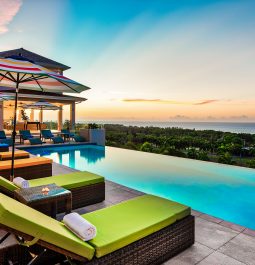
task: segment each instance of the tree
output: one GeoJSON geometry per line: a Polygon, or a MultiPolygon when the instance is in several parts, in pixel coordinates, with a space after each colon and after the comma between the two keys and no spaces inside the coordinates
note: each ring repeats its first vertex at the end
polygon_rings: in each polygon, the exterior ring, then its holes
{"type": "Polygon", "coordinates": [[[65,129],[69,130],[70,126],[70,121],[66,119],[64,122],[63,127],[65,129]]]}
{"type": "Polygon", "coordinates": [[[22,109],[21,112],[21,117],[23,121],[28,121],[29,119],[29,118],[26,114],[24,109],[22,109]]]}
{"type": "Polygon", "coordinates": [[[253,160],[248,160],[246,163],[248,167],[255,168],[255,159],[251,159],[253,160]]]}
{"type": "Polygon", "coordinates": [[[221,154],[218,158],[218,162],[220,163],[227,164],[231,164],[229,165],[235,164],[235,163],[232,158],[232,157],[229,152],[225,152],[227,153],[221,154]]]}
{"type": "Polygon", "coordinates": [[[152,144],[148,142],[144,142],[140,148],[140,151],[149,152],[153,152],[153,148],[154,149],[152,144]]]}
{"type": "Polygon", "coordinates": [[[187,157],[193,159],[197,159],[198,155],[198,154],[195,148],[189,148],[187,153],[187,157]]]}

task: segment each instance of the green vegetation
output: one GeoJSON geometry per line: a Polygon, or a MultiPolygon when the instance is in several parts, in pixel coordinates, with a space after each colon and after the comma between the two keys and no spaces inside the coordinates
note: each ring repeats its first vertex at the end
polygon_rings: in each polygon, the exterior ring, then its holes
{"type": "MultiPolygon", "coordinates": [[[[110,146],[161,154],[165,155],[183,157],[194,159],[248,167],[255,168],[255,134],[238,133],[229,133],[211,130],[202,130],[204,131],[178,128],[139,127],[135,126],[129,126],[110,124],[105,124],[104,127],[106,130],[106,145],[110,146]]],[[[93,123],[92,124],[76,123],[75,126],[75,131],[77,132],[82,128],[89,128],[93,129],[100,128],[100,125],[93,123]]],[[[50,129],[57,129],[57,122],[45,122],[50,129]]],[[[63,128],[68,128],[70,124],[69,120],[65,120],[63,128]]]]}
{"type": "Polygon", "coordinates": [[[166,155],[184,157],[188,158],[234,165],[250,167],[255,168],[255,135],[243,133],[228,133],[219,131],[207,130],[202,131],[186,129],[176,128],[141,127],[105,124],[106,134],[106,145],[111,146],[142,151],[146,152],[157,153],[166,155]]]}

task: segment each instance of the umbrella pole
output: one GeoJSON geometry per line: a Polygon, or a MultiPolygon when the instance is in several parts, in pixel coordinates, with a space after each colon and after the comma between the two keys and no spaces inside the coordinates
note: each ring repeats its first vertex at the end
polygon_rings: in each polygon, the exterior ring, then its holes
{"type": "Polygon", "coordinates": [[[15,145],[16,129],[17,112],[17,103],[18,99],[19,85],[19,74],[18,72],[16,85],[15,98],[15,104],[14,117],[13,124],[12,141],[12,157],[11,170],[10,181],[13,181],[14,175],[14,159],[15,145]]]}

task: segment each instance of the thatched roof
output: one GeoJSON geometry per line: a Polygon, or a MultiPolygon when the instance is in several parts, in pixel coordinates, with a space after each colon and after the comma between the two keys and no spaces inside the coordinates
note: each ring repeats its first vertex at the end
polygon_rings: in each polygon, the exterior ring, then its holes
{"type": "Polygon", "coordinates": [[[40,55],[27,50],[22,48],[18,48],[20,49],[16,49],[0,52],[0,57],[5,57],[13,55],[21,55],[26,58],[31,60],[35,63],[44,67],[49,68],[54,68],[59,69],[63,71],[69,69],[70,69],[70,67],[40,55]]]}

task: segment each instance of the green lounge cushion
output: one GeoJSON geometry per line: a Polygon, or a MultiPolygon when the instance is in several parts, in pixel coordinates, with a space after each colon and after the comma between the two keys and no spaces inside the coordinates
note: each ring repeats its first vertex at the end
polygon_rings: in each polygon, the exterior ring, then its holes
{"type": "Polygon", "coordinates": [[[82,187],[88,185],[96,184],[99,183],[104,182],[104,177],[101,176],[90,172],[84,171],[75,172],[61,175],[54,176],[29,180],[30,187],[33,187],[53,183],[66,189],[70,189],[82,187]]]}
{"type": "Polygon", "coordinates": [[[8,190],[12,192],[18,188],[14,183],[6,179],[1,176],[0,177],[0,186],[1,186],[8,190]]]}
{"type": "Polygon", "coordinates": [[[189,207],[183,205],[172,201],[151,195],[144,195],[113,206],[82,215],[87,220],[97,227],[97,236],[89,242],[96,249],[96,256],[98,258],[130,244],[161,229],[170,225],[178,220],[182,219],[190,214],[191,211],[189,207]]]}
{"type": "Polygon", "coordinates": [[[64,226],[64,224],[45,215],[11,198],[0,193],[0,223],[4,225],[27,234],[72,252],[77,254],[88,259],[92,259],[94,255],[94,248],[86,242],[84,242],[75,235],[64,226]]]}

